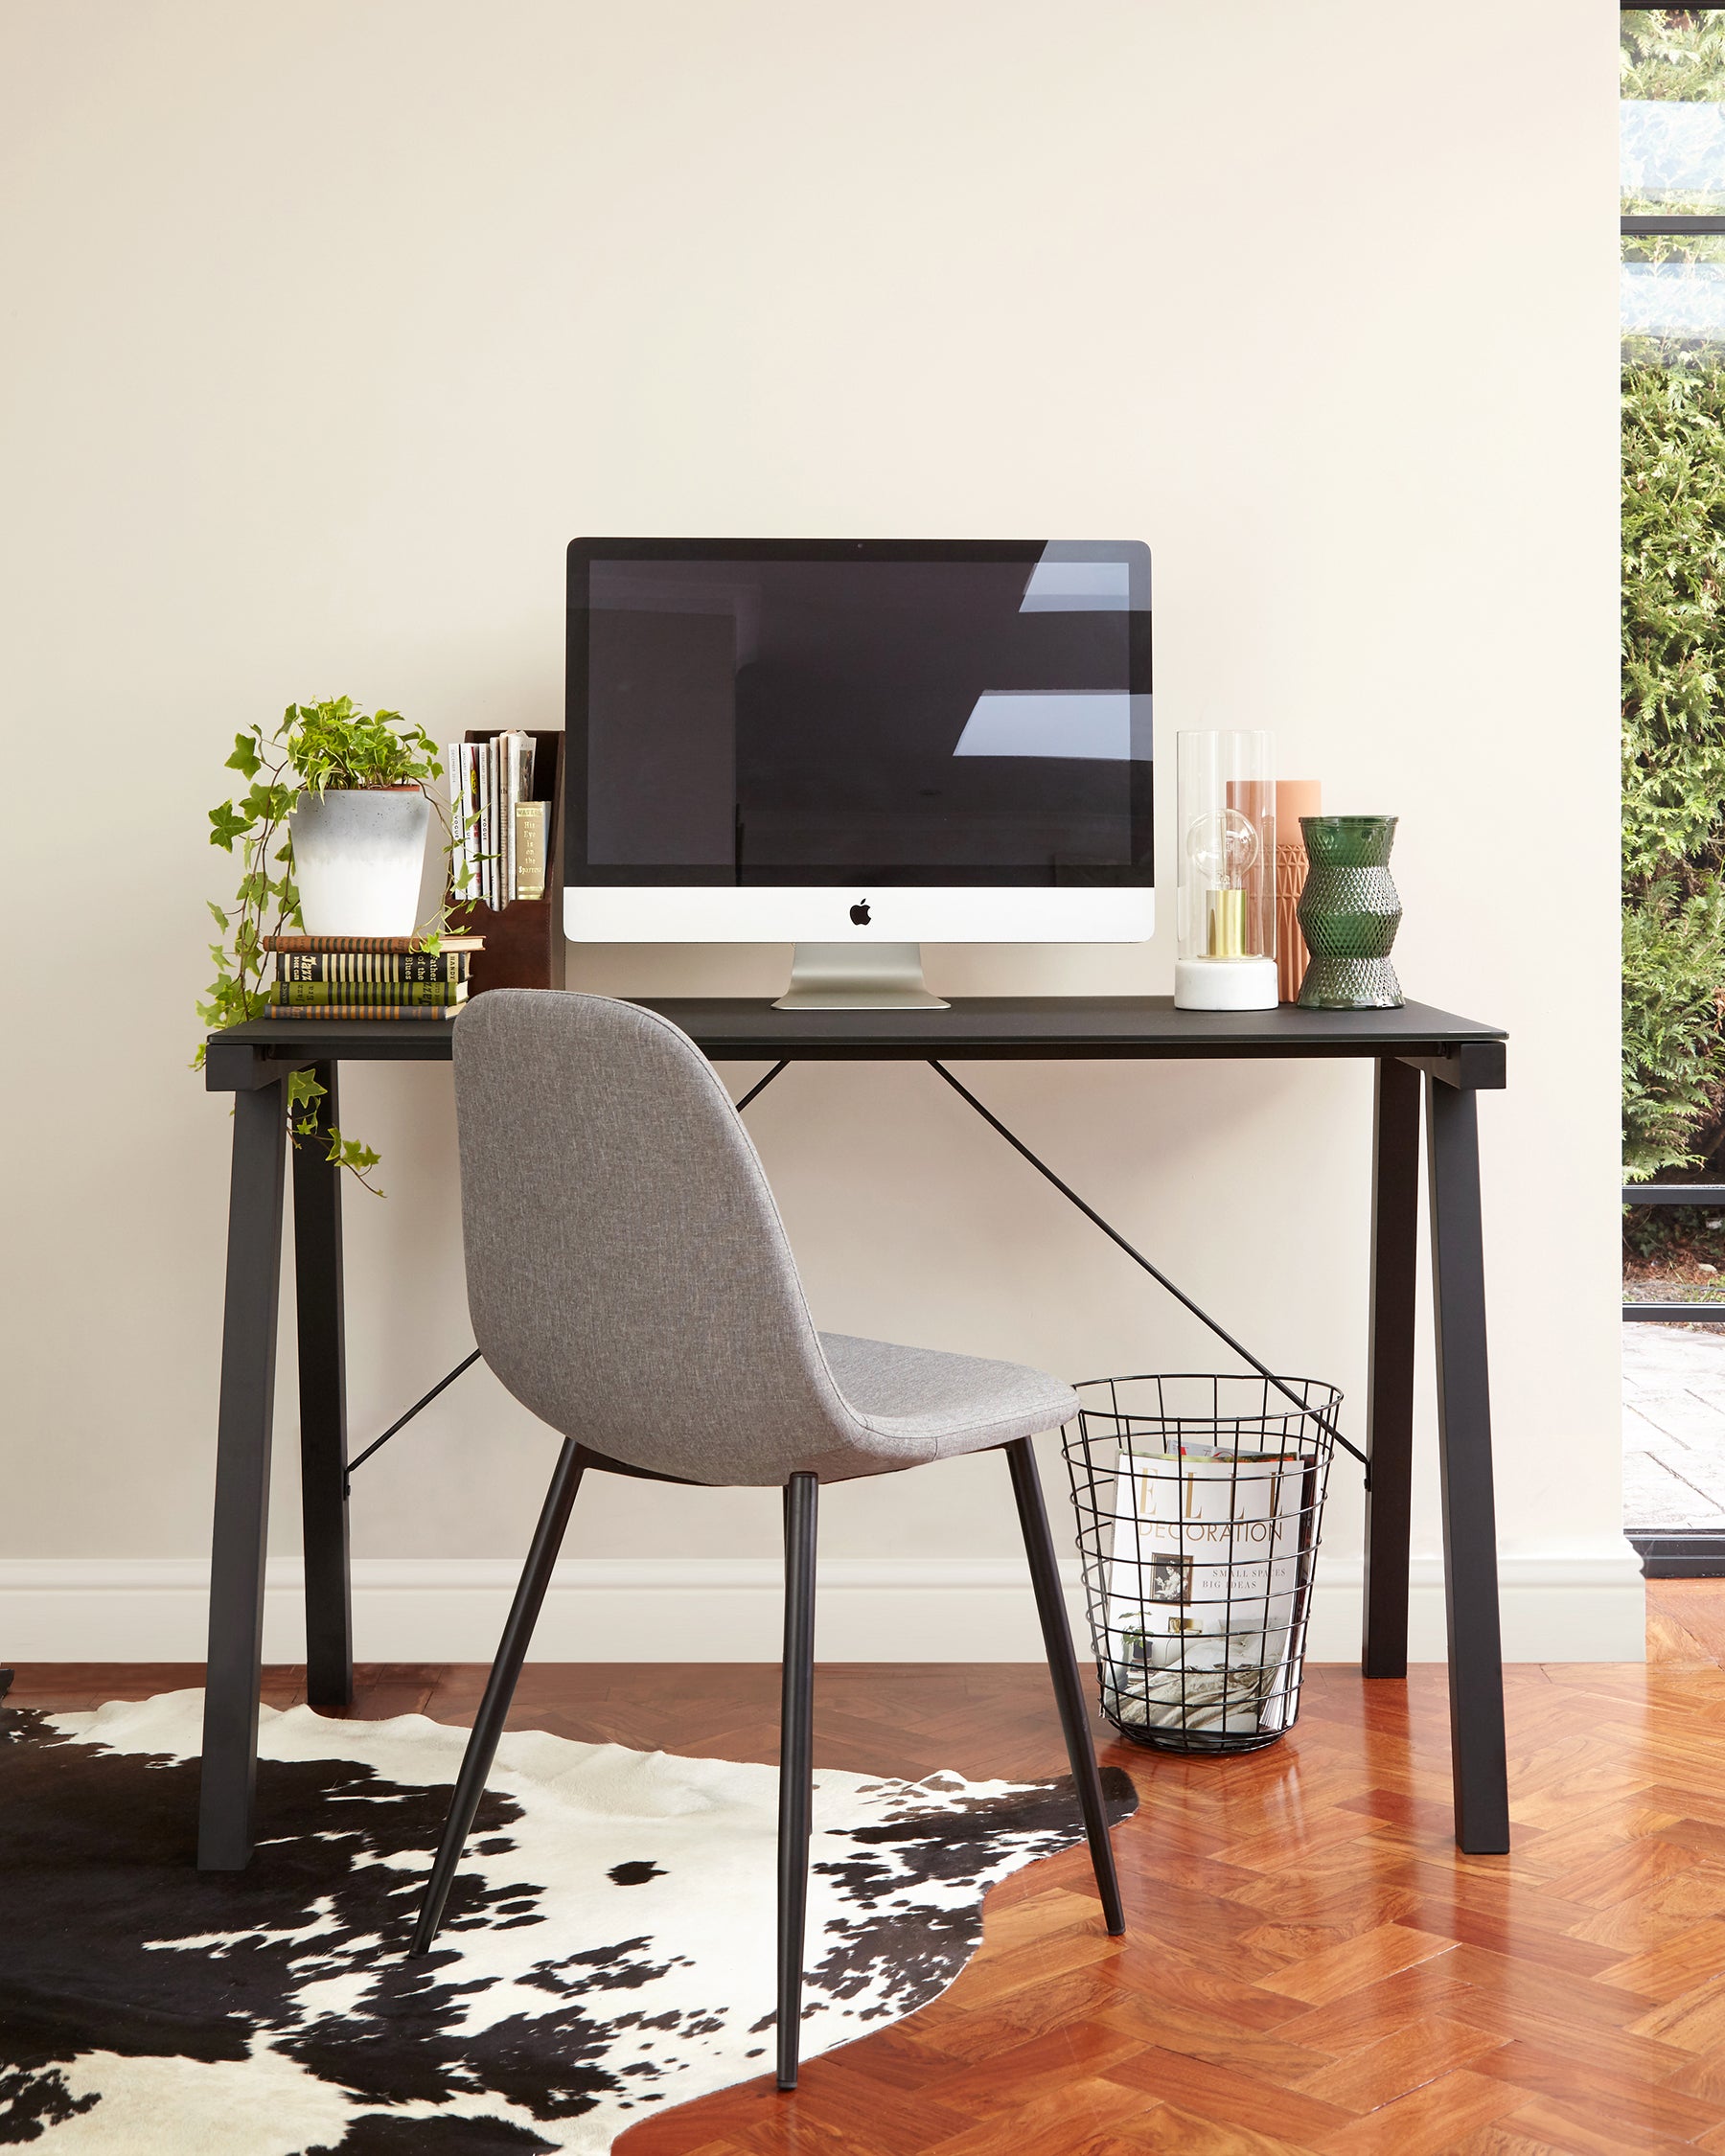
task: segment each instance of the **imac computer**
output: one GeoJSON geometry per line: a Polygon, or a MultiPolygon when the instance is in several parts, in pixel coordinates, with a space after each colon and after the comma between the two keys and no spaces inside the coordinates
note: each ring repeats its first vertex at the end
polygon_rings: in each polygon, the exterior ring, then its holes
{"type": "Polygon", "coordinates": [[[1150,559],[1141,542],[610,539],[578,539],[569,546],[564,829],[564,931],[571,941],[793,942],[797,948],[784,1008],[943,1007],[922,983],[921,941],[1131,941],[1153,932],[1150,559]]]}

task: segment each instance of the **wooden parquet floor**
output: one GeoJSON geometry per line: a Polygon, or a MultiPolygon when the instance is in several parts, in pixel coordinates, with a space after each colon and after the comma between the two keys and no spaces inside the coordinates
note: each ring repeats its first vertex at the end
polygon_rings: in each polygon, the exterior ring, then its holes
{"type": "MultiPolygon", "coordinates": [[[[1298,1730],[1277,1748],[1232,1761],[1178,1761],[1115,1743],[1105,1753],[1135,1777],[1141,1810],[1116,1833],[1130,1928],[1124,1940],[1103,1934],[1081,1850],[1031,1867],[990,1896],[983,1947],[949,1992],[915,2017],[810,2064],[794,2098],[754,2081],[640,2123],[616,2145],[624,2156],[1122,2156],[1142,2150],[1213,2156],[1600,2156],[1725,2148],[1725,1582],[1677,1582],[1649,1588],[1650,1665],[1514,1667],[1508,1674],[1513,1853],[1462,1859],[1451,1842],[1444,1675],[1426,1666],[1403,1684],[1368,1685],[1345,1666],[1312,1668],[1298,1730]]],[[[833,1665],[817,1681],[816,1761],[863,1770],[1031,1776],[1062,1765],[1051,1699],[1041,1668],[833,1665]]],[[[525,1676],[515,1720],[576,1735],[741,1759],[774,1757],[775,1671],[755,1666],[536,1665],[525,1676]]],[[[355,1712],[471,1718],[484,1673],[465,1666],[370,1666],[355,1712]]],[[[16,1704],[84,1705],[198,1681],[195,1668],[44,1665],[19,1671],[16,1704]]],[[[289,1704],[298,1672],[276,1671],[267,1696],[289,1704]]]]}

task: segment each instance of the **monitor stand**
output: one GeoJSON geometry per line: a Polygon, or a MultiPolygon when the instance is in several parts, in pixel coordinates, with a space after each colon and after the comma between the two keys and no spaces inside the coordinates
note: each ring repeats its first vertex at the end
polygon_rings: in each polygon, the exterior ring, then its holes
{"type": "Polygon", "coordinates": [[[928,990],[923,975],[920,945],[913,943],[835,944],[799,942],[794,949],[791,984],[773,1007],[780,1009],[870,1010],[948,1009],[950,1004],[928,990]]]}

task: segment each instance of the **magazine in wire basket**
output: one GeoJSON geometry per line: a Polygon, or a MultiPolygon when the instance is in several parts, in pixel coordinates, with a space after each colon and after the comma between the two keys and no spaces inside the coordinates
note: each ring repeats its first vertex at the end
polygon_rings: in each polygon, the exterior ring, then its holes
{"type": "Polygon", "coordinates": [[[1294,1721],[1329,1452],[1340,1393],[1313,1381],[1284,1380],[1293,1400],[1263,1379],[1182,1375],[1100,1381],[1078,1388],[1085,1405],[1065,1444],[1079,1523],[1089,1611],[1105,1712],[1124,1735],[1175,1750],[1249,1750],[1276,1740],[1294,1721]]]}

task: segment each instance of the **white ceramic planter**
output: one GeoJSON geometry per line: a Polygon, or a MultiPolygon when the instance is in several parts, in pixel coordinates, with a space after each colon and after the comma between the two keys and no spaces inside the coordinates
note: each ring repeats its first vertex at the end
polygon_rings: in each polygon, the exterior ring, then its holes
{"type": "Polygon", "coordinates": [[[307,933],[402,936],[415,930],[430,809],[424,791],[418,787],[326,791],[319,797],[303,791],[288,818],[303,921],[307,933]]]}

